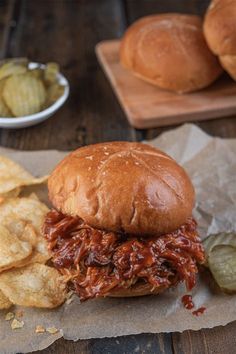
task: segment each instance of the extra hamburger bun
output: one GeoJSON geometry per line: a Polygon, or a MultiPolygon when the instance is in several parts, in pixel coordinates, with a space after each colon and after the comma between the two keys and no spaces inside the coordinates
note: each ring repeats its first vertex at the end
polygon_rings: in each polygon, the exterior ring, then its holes
{"type": "Polygon", "coordinates": [[[160,286],[157,288],[153,289],[153,287],[148,283],[140,282],[127,289],[112,290],[110,294],[107,296],[112,297],[134,297],[150,295],[157,295],[161,293],[167,289],[169,287],[167,286],[160,286]]]}
{"type": "Polygon", "coordinates": [[[202,29],[202,22],[200,17],[192,15],[172,14],[163,14],[145,17],[137,21],[128,28],[121,42],[120,53],[120,60],[122,65],[126,68],[132,71],[133,74],[150,83],[165,89],[182,93],[194,91],[201,89],[209,85],[218,78],[222,71],[217,58],[212,53],[207,46],[202,29]]]}
{"type": "Polygon", "coordinates": [[[219,57],[221,63],[224,68],[231,76],[236,81],[236,0],[213,0],[210,5],[207,11],[204,22],[204,33],[208,44],[213,53],[219,57]]]}
{"type": "Polygon", "coordinates": [[[174,231],[186,222],[187,218],[191,216],[194,203],[194,190],[190,180],[183,168],[178,165],[174,160],[163,152],[148,145],[128,142],[112,142],[92,145],[80,148],[67,156],[54,170],[48,181],[49,198],[56,209],[67,215],[81,217],[86,223],[95,228],[118,232],[132,233],[138,235],[156,235],[174,231]]]}

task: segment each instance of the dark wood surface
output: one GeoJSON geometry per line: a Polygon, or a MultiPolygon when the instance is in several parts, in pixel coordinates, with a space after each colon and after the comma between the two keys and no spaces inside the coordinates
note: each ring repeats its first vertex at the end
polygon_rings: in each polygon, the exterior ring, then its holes
{"type": "MultiPolygon", "coordinates": [[[[152,138],[173,127],[152,129],[144,131],[140,130],[135,130],[129,126],[123,113],[106,79],[95,58],[94,49],[95,44],[102,40],[120,37],[128,25],[139,17],[152,13],[174,11],[198,14],[202,15],[208,3],[206,0],[76,0],[8,0],[0,0],[0,57],[26,56],[35,61],[44,62],[55,60],[59,62],[63,72],[70,81],[71,89],[70,97],[65,105],[54,117],[39,125],[31,128],[20,130],[0,130],[0,144],[8,147],[32,150],[54,148],[63,150],[72,149],[82,145],[101,141],[118,140],[139,140],[152,138]]],[[[181,334],[177,333],[167,334],[147,334],[107,339],[95,339],[75,342],[69,342],[61,339],[40,354],[56,353],[61,354],[86,353],[115,353],[202,354],[236,354],[236,322],[223,327],[195,332],[187,331],[181,334]]],[[[196,123],[210,134],[223,137],[236,137],[236,121],[233,117],[196,123]]]]}

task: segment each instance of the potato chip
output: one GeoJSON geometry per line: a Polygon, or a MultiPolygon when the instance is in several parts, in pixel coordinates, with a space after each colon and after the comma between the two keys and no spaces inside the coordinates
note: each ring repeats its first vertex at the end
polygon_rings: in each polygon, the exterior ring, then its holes
{"type": "Polygon", "coordinates": [[[28,198],[33,199],[39,201],[40,201],[40,200],[37,195],[37,194],[33,192],[29,194],[31,195],[28,196],[28,198]]]}
{"type": "Polygon", "coordinates": [[[50,85],[47,91],[46,107],[51,105],[55,102],[63,95],[64,91],[64,86],[60,85],[58,83],[54,83],[50,85]]]}
{"type": "Polygon", "coordinates": [[[9,76],[14,75],[22,74],[26,73],[27,69],[27,65],[19,62],[14,62],[14,60],[10,60],[0,66],[0,80],[1,80],[9,76]]]}
{"type": "Polygon", "coordinates": [[[32,247],[30,243],[25,241],[21,241],[16,235],[10,233],[10,231],[5,227],[1,225],[0,226],[0,273],[4,270],[9,269],[20,264],[21,264],[22,260],[26,259],[32,252],[32,247]]]}
{"type": "Polygon", "coordinates": [[[46,328],[46,331],[51,334],[55,334],[59,332],[59,330],[55,327],[50,327],[46,328]]]}
{"type": "Polygon", "coordinates": [[[4,272],[0,275],[0,288],[13,304],[24,306],[46,308],[53,308],[58,306],[64,302],[66,294],[65,290],[66,286],[63,278],[56,269],[49,267],[45,265],[36,263],[19,269],[15,269],[4,272]]]}
{"type": "Polygon", "coordinates": [[[48,64],[47,62],[44,73],[44,77],[45,81],[49,84],[55,83],[57,80],[57,76],[59,72],[59,65],[57,63],[53,62],[49,62],[48,64]]]}
{"type": "Polygon", "coordinates": [[[7,198],[14,198],[18,197],[21,191],[21,187],[18,187],[8,192],[0,194],[0,203],[6,199],[7,198]]]}
{"type": "Polygon", "coordinates": [[[0,291],[0,310],[3,309],[7,309],[11,307],[12,305],[11,301],[3,294],[1,290],[0,291]]]}
{"type": "Polygon", "coordinates": [[[17,236],[19,240],[29,242],[33,246],[33,250],[30,256],[24,259],[24,261],[20,263],[20,266],[33,263],[45,263],[51,256],[48,250],[47,243],[45,239],[42,234],[42,227],[44,220],[46,214],[49,210],[45,204],[41,203],[38,199],[30,198],[13,198],[2,201],[0,205],[0,224],[4,226],[13,234],[17,236]]]}
{"type": "Polygon", "coordinates": [[[45,333],[45,328],[43,326],[39,325],[37,325],[35,329],[35,333],[45,333]]]}
{"type": "Polygon", "coordinates": [[[43,237],[38,237],[38,241],[36,245],[33,249],[33,251],[31,255],[23,260],[19,265],[15,266],[15,268],[17,268],[31,264],[37,263],[44,264],[51,258],[51,256],[48,250],[47,244],[46,240],[43,239],[43,237]]]}
{"type": "Polygon", "coordinates": [[[13,319],[12,324],[11,322],[11,326],[12,330],[20,329],[23,328],[24,324],[24,321],[20,321],[16,319],[13,319]]]}
{"type": "Polygon", "coordinates": [[[11,198],[6,200],[0,204],[0,225],[6,225],[10,224],[14,220],[23,220],[33,226],[37,234],[41,236],[41,230],[44,220],[46,214],[49,210],[47,206],[39,201],[34,199],[28,198],[11,198]]]}
{"type": "Polygon", "coordinates": [[[46,100],[46,91],[42,81],[34,77],[30,74],[22,74],[20,75],[15,75],[8,78],[5,84],[3,91],[3,97],[7,105],[11,111],[16,117],[20,117],[30,115],[39,112],[46,100]]]}
{"type": "Polygon", "coordinates": [[[38,238],[33,226],[25,221],[26,220],[16,219],[7,219],[8,223],[6,222],[1,223],[8,229],[10,233],[16,235],[21,241],[25,241],[30,243],[33,247],[37,245],[37,238],[38,238]]]}
{"type": "MultiPolygon", "coordinates": [[[[13,319],[14,319],[15,315],[13,312],[8,312],[5,316],[5,321],[9,321],[13,319]]],[[[5,296],[2,292],[0,292],[4,295],[2,296],[5,296]]]]}
{"type": "MultiPolygon", "coordinates": [[[[0,195],[1,197],[5,197],[7,192],[8,193],[22,186],[34,185],[35,184],[40,184],[46,181],[47,180],[47,176],[42,177],[40,178],[36,178],[34,177],[22,167],[15,162],[3,156],[0,156],[0,195]]],[[[15,191],[18,192],[19,190],[15,191]]]]}
{"type": "Polygon", "coordinates": [[[46,240],[42,237],[38,237],[37,240],[37,242],[35,246],[31,256],[30,256],[28,261],[27,264],[38,263],[44,264],[45,263],[51,258],[51,254],[49,253],[48,246],[46,240]]]}

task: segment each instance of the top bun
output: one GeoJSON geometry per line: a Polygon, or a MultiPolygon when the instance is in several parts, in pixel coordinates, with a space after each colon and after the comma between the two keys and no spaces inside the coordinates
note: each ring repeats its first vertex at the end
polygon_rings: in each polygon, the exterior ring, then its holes
{"type": "Polygon", "coordinates": [[[215,0],[211,2],[211,3],[207,11],[204,22],[204,32],[207,42],[213,53],[219,56],[222,65],[229,74],[236,80],[236,0],[215,0]]]}
{"type": "Polygon", "coordinates": [[[97,228],[111,231],[147,235],[156,235],[173,231],[185,223],[187,218],[191,216],[194,203],[194,189],[185,171],[170,157],[161,151],[146,144],[126,142],[111,142],[92,145],[80,148],[68,155],[54,170],[48,181],[49,197],[56,209],[67,215],[78,216],[91,226],[97,228]]]}
{"type": "Polygon", "coordinates": [[[137,21],[129,27],[124,36],[121,43],[120,54],[120,58],[122,65],[128,69],[132,70],[135,75],[149,82],[162,88],[175,91],[181,93],[195,91],[210,85],[221,74],[222,70],[217,59],[209,49],[203,35],[201,18],[193,15],[169,14],[162,14],[145,17],[137,21]]]}

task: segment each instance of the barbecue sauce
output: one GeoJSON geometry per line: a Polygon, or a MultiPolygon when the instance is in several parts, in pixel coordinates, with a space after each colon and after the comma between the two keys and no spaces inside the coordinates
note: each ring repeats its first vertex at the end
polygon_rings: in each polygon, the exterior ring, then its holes
{"type": "Polygon", "coordinates": [[[128,288],[139,282],[149,283],[151,289],[166,288],[176,285],[181,281],[185,281],[187,289],[191,290],[195,284],[195,276],[197,272],[196,262],[202,263],[204,259],[204,251],[196,231],[196,222],[191,218],[176,231],[164,235],[149,238],[104,231],[93,228],[86,224],[78,217],[66,216],[55,210],[48,212],[44,226],[44,234],[49,243],[49,247],[53,255],[52,259],[54,266],[67,276],[70,282],[82,300],[99,296],[106,296],[110,291],[128,288]]]}

